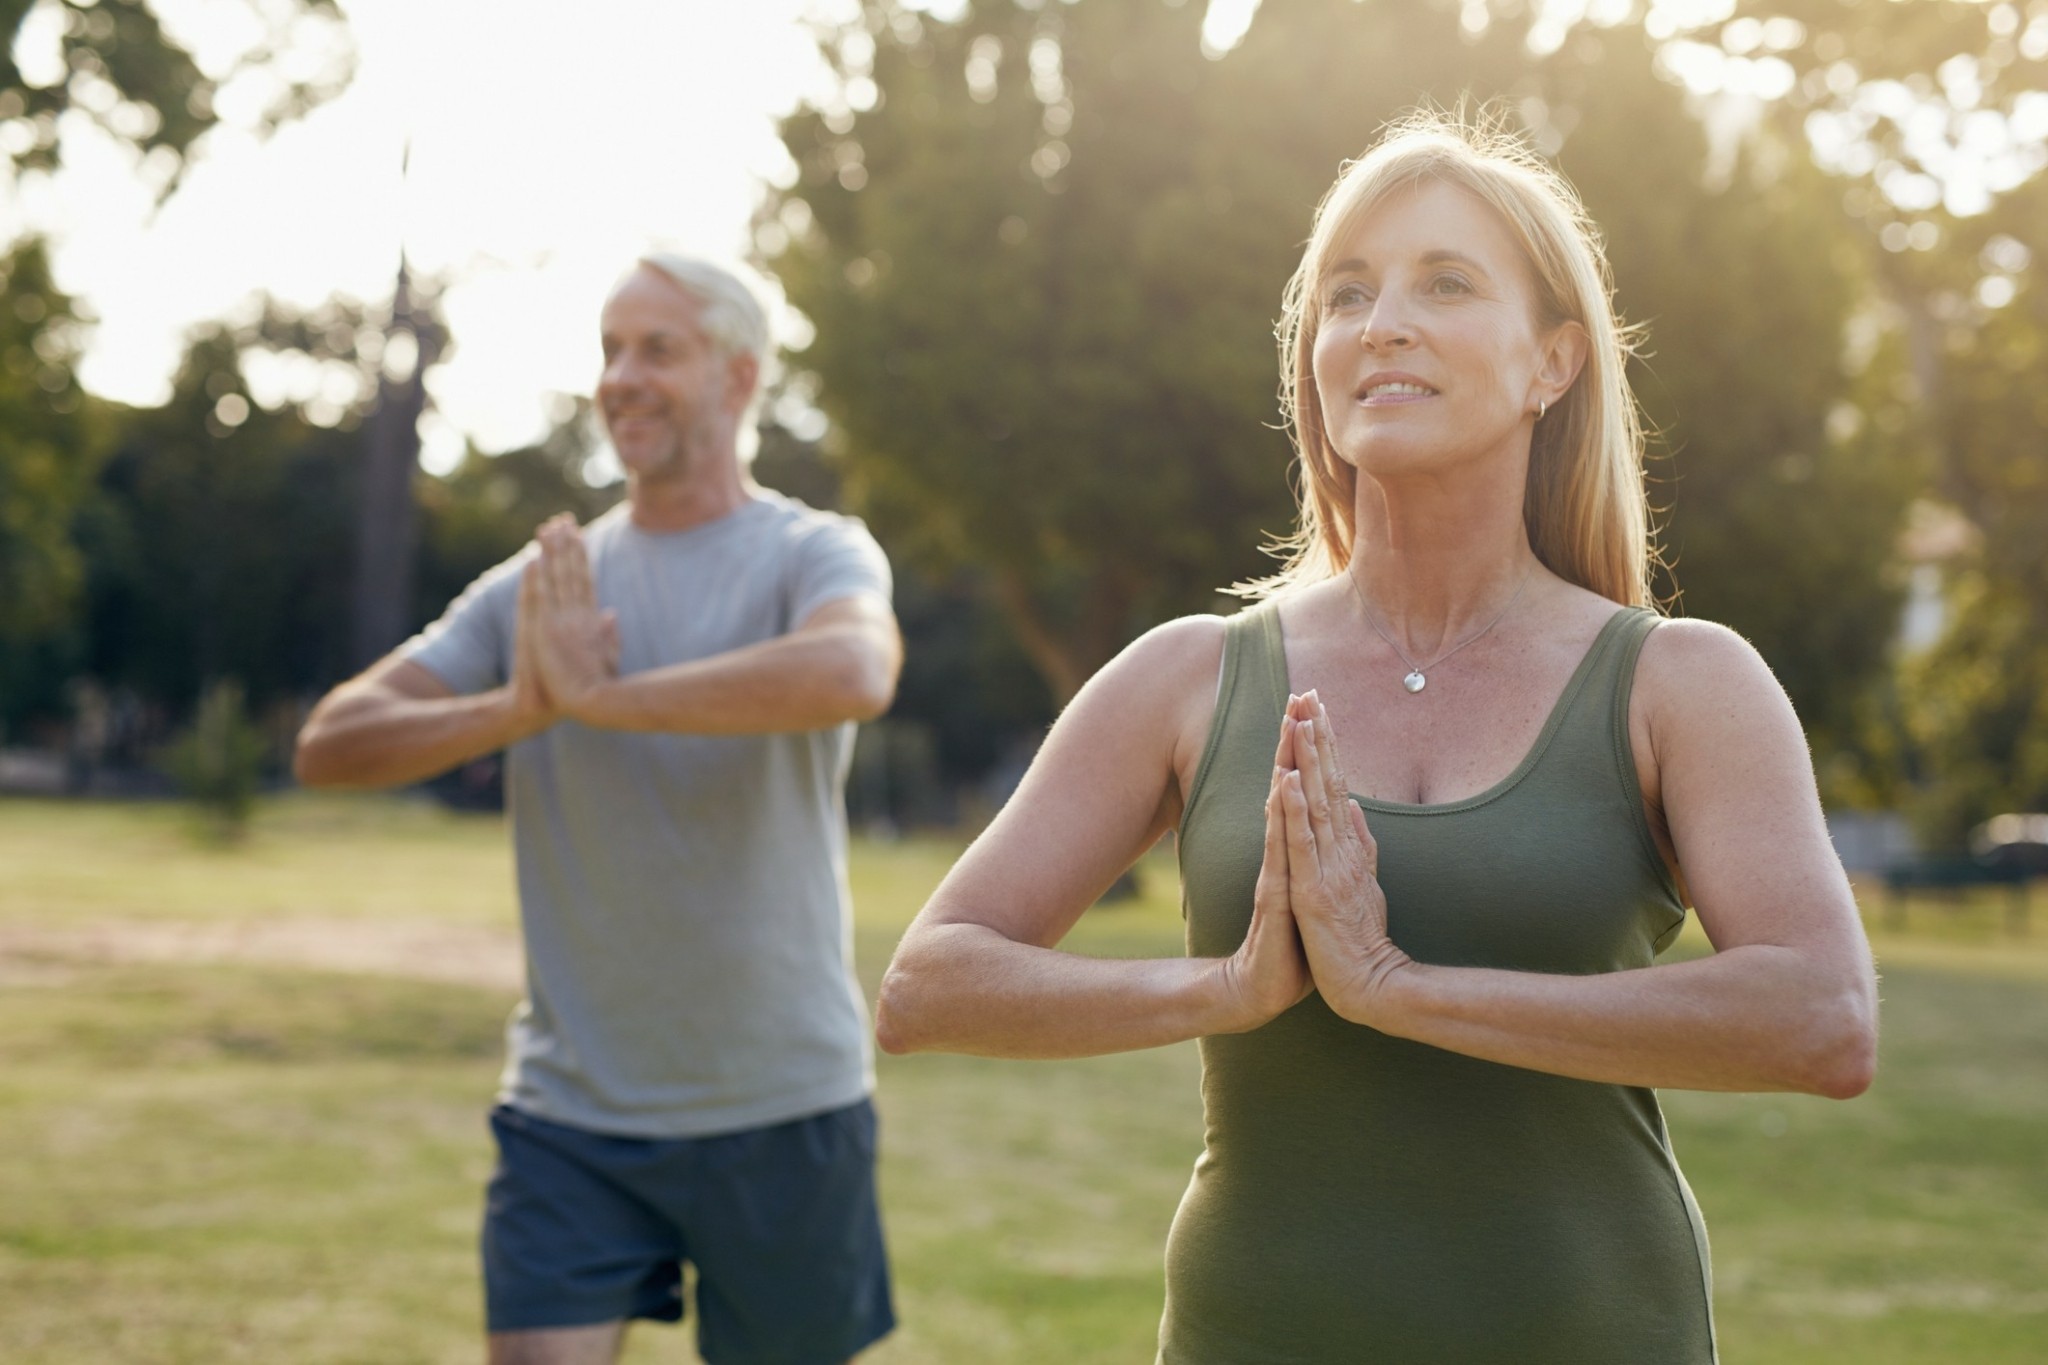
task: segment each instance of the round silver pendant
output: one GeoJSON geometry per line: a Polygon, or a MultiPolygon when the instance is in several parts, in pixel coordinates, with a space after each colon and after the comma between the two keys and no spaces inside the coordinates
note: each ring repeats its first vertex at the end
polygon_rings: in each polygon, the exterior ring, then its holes
{"type": "Polygon", "coordinates": [[[1403,679],[1403,685],[1409,693],[1418,693],[1422,691],[1427,683],[1422,671],[1417,670],[1409,672],[1403,679]]]}

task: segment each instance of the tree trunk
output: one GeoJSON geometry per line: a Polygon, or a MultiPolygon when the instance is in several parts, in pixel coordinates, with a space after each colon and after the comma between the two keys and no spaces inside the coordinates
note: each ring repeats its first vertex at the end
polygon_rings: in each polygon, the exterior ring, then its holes
{"type": "Polygon", "coordinates": [[[1121,648],[1132,599],[1119,574],[1109,570],[1098,576],[1077,629],[1063,634],[1047,618],[1022,571],[1004,567],[994,573],[995,596],[1027,656],[1050,688],[1057,709],[1063,709],[1078,691],[1121,648]]]}
{"type": "Polygon", "coordinates": [[[414,317],[407,270],[401,263],[387,339],[403,331],[419,344],[409,373],[394,375],[388,366],[379,379],[377,401],[365,429],[365,463],[359,511],[352,630],[352,663],[358,670],[374,662],[406,638],[410,622],[418,523],[413,481],[419,454],[418,423],[425,406],[423,375],[428,360],[426,342],[414,317]]]}

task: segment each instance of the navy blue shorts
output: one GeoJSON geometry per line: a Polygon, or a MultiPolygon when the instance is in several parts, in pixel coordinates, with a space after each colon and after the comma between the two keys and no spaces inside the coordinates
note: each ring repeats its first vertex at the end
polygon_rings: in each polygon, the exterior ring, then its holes
{"type": "Polygon", "coordinates": [[[682,1262],[697,1268],[698,1350],[708,1365],[839,1365],[887,1333],[895,1324],[874,1183],[876,1119],[869,1101],[840,1110],[745,1132],[696,1139],[658,1140],[608,1136],[543,1120],[501,1104],[490,1115],[501,1158],[488,1186],[482,1245],[488,1328],[493,1332],[578,1326],[635,1318],[675,1322],[683,1318],[682,1262]]]}

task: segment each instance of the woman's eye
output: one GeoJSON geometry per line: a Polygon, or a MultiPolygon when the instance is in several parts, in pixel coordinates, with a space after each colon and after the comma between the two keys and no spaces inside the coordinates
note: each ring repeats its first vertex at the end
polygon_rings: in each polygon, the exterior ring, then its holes
{"type": "Polygon", "coordinates": [[[1464,294],[1472,292],[1470,284],[1463,277],[1453,274],[1447,274],[1437,277],[1432,286],[1436,293],[1464,294]]]}
{"type": "Polygon", "coordinates": [[[1340,286],[1331,293],[1328,304],[1334,308],[1350,307],[1366,301],[1367,295],[1362,286],[1354,283],[1340,286]]]}

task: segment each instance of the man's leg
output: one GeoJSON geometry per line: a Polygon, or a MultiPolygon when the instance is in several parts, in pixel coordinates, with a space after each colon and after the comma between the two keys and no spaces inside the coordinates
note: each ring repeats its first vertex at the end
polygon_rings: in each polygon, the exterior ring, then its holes
{"type": "Polygon", "coordinates": [[[633,1192],[649,1166],[658,1171],[678,1144],[609,1137],[555,1124],[500,1106],[490,1117],[500,1156],[488,1189],[481,1243],[490,1362],[497,1365],[609,1365],[616,1359],[626,1322],[638,1316],[673,1322],[682,1316],[681,1261],[685,1253],[679,1227],[633,1192]]]}
{"type": "Polygon", "coordinates": [[[491,1333],[488,1337],[488,1365],[615,1365],[623,1339],[625,1324],[621,1321],[581,1327],[491,1333]]]}
{"type": "Polygon", "coordinates": [[[700,1352],[712,1365],[835,1365],[849,1361],[888,1332],[895,1323],[874,1182],[875,1115],[866,1101],[825,1115],[699,1141],[701,1162],[688,1197],[687,1235],[698,1274],[696,1289],[700,1352]]]}

